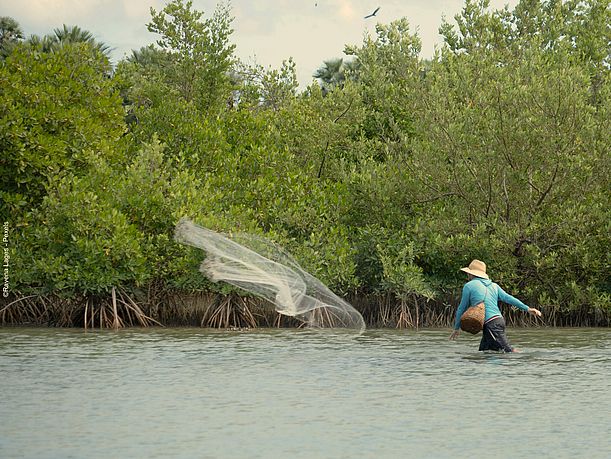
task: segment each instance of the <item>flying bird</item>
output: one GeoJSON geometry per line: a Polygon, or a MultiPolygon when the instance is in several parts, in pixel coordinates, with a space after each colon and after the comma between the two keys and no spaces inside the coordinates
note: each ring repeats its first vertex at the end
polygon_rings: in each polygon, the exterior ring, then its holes
{"type": "Polygon", "coordinates": [[[377,13],[380,9],[380,7],[378,7],[373,11],[374,12],[364,17],[365,19],[376,16],[377,13]]]}

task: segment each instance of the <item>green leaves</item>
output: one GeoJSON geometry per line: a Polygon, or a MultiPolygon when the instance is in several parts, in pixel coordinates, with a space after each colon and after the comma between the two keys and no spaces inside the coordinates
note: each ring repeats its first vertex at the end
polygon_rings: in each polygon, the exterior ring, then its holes
{"type": "Polygon", "coordinates": [[[416,255],[415,243],[411,241],[403,245],[399,239],[399,243],[380,245],[376,246],[383,269],[382,285],[389,291],[394,293],[398,298],[405,298],[406,296],[413,295],[432,299],[436,294],[425,279],[421,268],[415,264],[416,255]]]}
{"type": "Polygon", "coordinates": [[[101,71],[99,53],[86,43],[66,44],[53,53],[40,52],[24,44],[17,46],[0,69],[0,148],[4,154],[0,166],[0,175],[3,213],[17,210],[4,206],[15,205],[22,201],[16,196],[24,196],[31,205],[39,204],[50,181],[69,170],[78,174],[87,170],[88,166],[84,150],[94,150],[111,161],[118,161],[109,146],[118,140],[124,131],[122,107],[111,83],[101,71]]]}
{"type": "Polygon", "coordinates": [[[158,12],[152,9],[149,30],[159,35],[159,42],[135,53],[108,79],[106,59],[89,43],[69,43],[45,53],[45,43],[13,44],[0,70],[0,174],[3,214],[15,219],[12,255],[17,288],[95,294],[107,292],[113,286],[162,286],[167,289],[229,291],[227,286],[211,284],[197,269],[205,254],[173,242],[173,225],[184,215],[216,231],[262,233],[291,251],[303,267],[338,292],[391,294],[403,303],[421,298],[444,298],[464,281],[458,269],[475,257],[486,261],[493,279],[528,302],[548,307],[609,309],[609,135],[608,122],[611,105],[608,59],[608,11],[602,1],[570,2],[520,2],[515,10],[489,11],[487,1],[468,1],[454,25],[441,26],[447,45],[431,62],[420,59],[420,41],[405,19],[378,25],[374,37],[366,36],[361,45],[345,48],[350,61],[328,61],[319,74],[324,86],[314,84],[298,94],[294,63],[290,58],[277,69],[235,63],[229,7],[222,4],[210,18],[192,8],[192,2],[174,0],[158,12]]]}
{"type": "Polygon", "coordinates": [[[232,19],[229,13],[229,6],[220,4],[210,19],[202,20],[203,13],[192,9],[192,1],[174,0],[166,5],[162,11],[158,12],[151,8],[151,21],[147,26],[149,31],[162,35],[157,43],[161,50],[167,53],[170,62],[158,69],[167,84],[178,91],[181,97],[188,102],[193,102],[202,113],[210,111],[216,113],[230,94],[230,83],[228,72],[233,61],[233,51],[236,46],[229,43],[229,37],[232,32],[231,25],[232,19]]]}
{"type": "Polygon", "coordinates": [[[371,139],[379,139],[392,148],[394,147],[401,151],[405,140],[411,135],[412,99],[419,82],[421,69],[418,56],[422,45],[417,34],[410,33],[409,23],[405,17],[385,25],[379,23],[376,27],[377,38],[366,36],[361,47],[347,46],[345,50],[346,54],[355,56],[354,79],[360,83],[359,88],[363,102],[367,110],[362,126],[364,135],[371,139]]]}

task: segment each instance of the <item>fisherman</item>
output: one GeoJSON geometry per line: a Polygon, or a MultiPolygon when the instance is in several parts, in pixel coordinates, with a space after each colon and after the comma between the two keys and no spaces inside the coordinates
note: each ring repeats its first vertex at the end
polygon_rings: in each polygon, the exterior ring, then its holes
{"type": "Polygon", "coordinates": [[[499,300],[523,310],[536,317],[541,317],[541,312],[534,308],[530,308],[518,299],[508,294],[499,286],[491,281],[486,273],[486,264],[479,260],[474,260],[465,268],[460,269],[468,274],[468,281],[463,288],[461,300],[456,313],[454,329],[449,339],[454,340],[460,335],[460,319],[467,308],[483,302],[485,306],[485,313],[483,329],[483,336],[478,350],[483,351],[489,350],[509,352],[520,352],[510,345],[505,334],[505,322],[498,305],[499,300]]]}

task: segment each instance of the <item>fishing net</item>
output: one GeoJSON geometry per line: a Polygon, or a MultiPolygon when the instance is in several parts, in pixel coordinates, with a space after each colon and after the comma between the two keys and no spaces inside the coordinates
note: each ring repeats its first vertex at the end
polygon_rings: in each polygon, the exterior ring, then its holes
{"type": "Polygon", "coordinates": [[[292,256],[272,242],[262,237],[244,233],[223,235],[202,227],[183,217],[177,225],[175,231],[175,238],[178,242],[202,249],[206,252],[206,257],[199,269],[213,281],[223,281],[267,300],[274,305],[276,311],[287,316],[294,317],[313,327],[325,328],[330,327],[343,327],[364,330],[365,326],[362,316],[348,303],[337,296],[319,280],[302,269],[292,256]]]}

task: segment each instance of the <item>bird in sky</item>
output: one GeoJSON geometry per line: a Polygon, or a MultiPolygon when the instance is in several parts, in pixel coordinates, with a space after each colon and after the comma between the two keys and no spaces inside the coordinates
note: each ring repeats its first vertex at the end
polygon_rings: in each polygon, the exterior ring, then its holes
{"type": "Polygon", "coordinates": [[[377,13],[380,9],[380,7],[378,7],[373,11],[374,12],[364,17],[365,19],[376,16],[377,13]]]}

